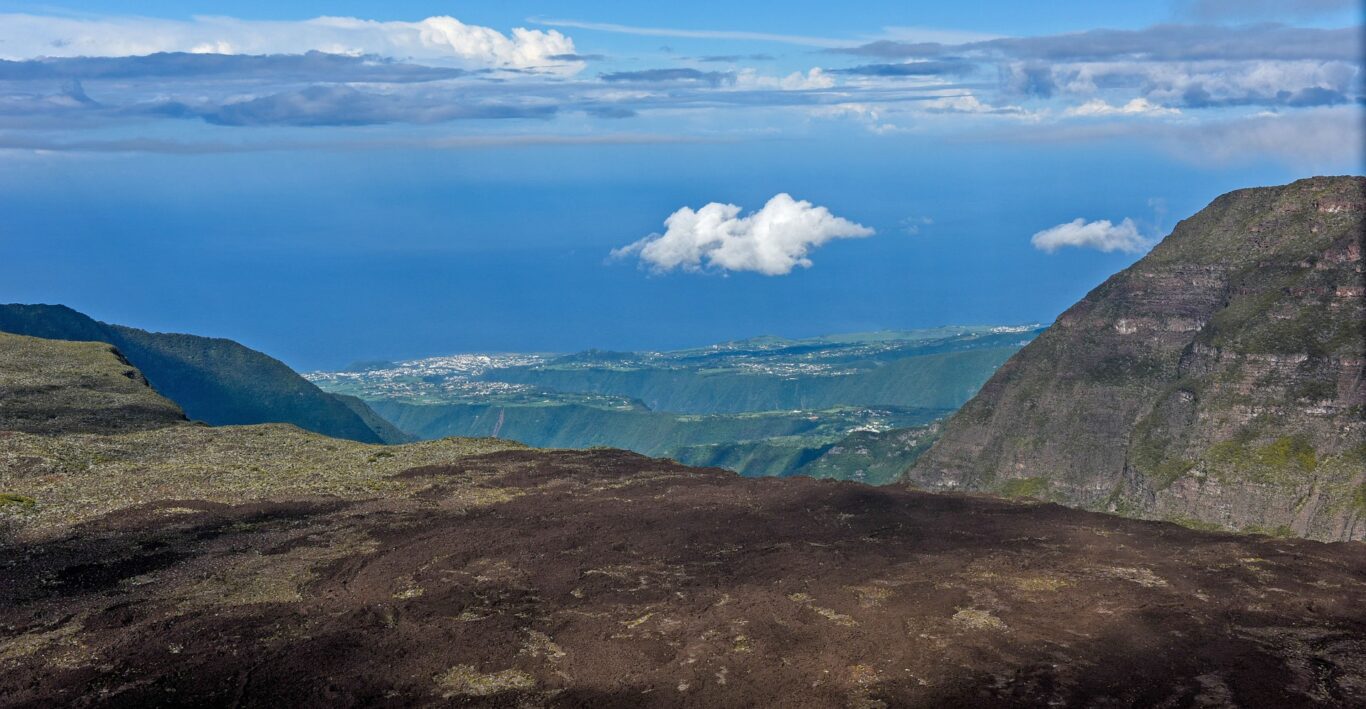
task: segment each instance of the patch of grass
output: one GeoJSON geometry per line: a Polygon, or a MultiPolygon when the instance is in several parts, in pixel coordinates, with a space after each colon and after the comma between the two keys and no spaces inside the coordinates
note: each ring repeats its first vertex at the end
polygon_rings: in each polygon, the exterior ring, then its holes
{"type": "Polygon", "coordinates": [[[1280,538],[1290,538],[1296,536],[1291,527],[1283,524],[1273,527],[1269,527],[1258,525],[1251,525],[1244,527],[1241,531],[1248,534],[1257,534],[1280,538]]]}
{"type": "Polygon", "coordinates": [[[1248,480],[1261,483],[1287,484],[1316,471],[1319,463],[1316,449],[1304,435],[1292,435],[1279,437],[1258,447],[1239,437],[1214,444],[1207,449],[1204,456],[1205,460],[1212,464],[1213,472],[1222,479],[1248,480]]]}
{"type": "Polygon", "coordinates": [[[952,617],[953,621],[973,630],[991,630],[995,631],[1006,630],[1007,626],[1002,620],[986,610],[967,608],[957,611],[952,617]]]}
{"type": "Polygon", "coordinates": [[[832,609],[812,605],[811,609],[828,620],[842,626],[849,627],[853,627],[859,624],[849,615],[840,613],[832,609]]]}
{"type": "Polygon", "coordinates": [[[1366,483],[1362,483],[1357,486],[1352,496],[1351,503],[1353,509],[1363,514],[1366,514],[1366,483]]]}
{"type": "Polygon", "coordinates": [[[444,692],[443,696],[448,699],[459,697],[485,697],[508,692],[525,692],[535,689],[537,683],[534,677],[527,673],[516,669],[509,669],[491,673],[480,673],[471,665],[458,665],[437,677],[436,682],[444,692]]]}
{"type": "Polygon", "coordinates": [[[1050,482],[1044,477],[1032,477],[1030,478],[1021,478],[1008,480],[999,488],[999,492],[1002,496],[1012,498],[1029,498],[1042,499],[1048,488],[1050,482]]]}
{"type": "Polygon", "coordinates": [[[0,493],[0,507],[6,507],[15,506],[24,509],[33,509],[36,505],[36,500],[30,497],[16,494],[6,493],[0,493]]]}
{"type": "Polygon", "coordinates": [[[1052,576],[1030,576],[1011,579],[1011,583],[1020,590],[1034,592],[1054,592],[1073,585],[1071,581],[1064,578],[1052,576]]]}
{"type": "MultiPolygon", "coordinates": [[[[42,500],[30,507],[20,499],[0,500],[0,509],[31,509],[18,520],[26,534],[82,522],[109,512],[157,499],[196,499],[233,504],[249,501],[323,495],[345,497],[411,493],[427,487],[429,480],[398,478],[396,474],[415,467],[450,463],[467,455],[519,448],[517,443],[490,440],[448,439],[383,448],[320,436],[288,425],[210,427],[184,424],[111,435],[90,434],[43,435],[13,432],[0,447],[0,490],[25,489],[13,498],[42,500]]],[[[480,475],[446,481],[449,496],[473,507],[506,501],[513,494],[480,475]]]]}
{"type": "Polygon", "coordinates": [[[1164,519],[1169,522],[1200,531],[1207,531],[1211,532],[1228,531],[1224,526],[1217,523],[1181,516],[1171,516],[1164,519]]]}
{"type": "Polygon", "coordinates": [[[1177,458],[1163,460],[1152,471],[1152,476],[1158,484],[1158,489],[1166,489],[1179,479],[1187,474],[1197,464],[1193,461],[1177,458]]]}
{"type": "Polygon", "coordinates": [[[1131,582],[1147,588],[1157,588],[1169,586],[1166,580],[1158,576],[1148,568],[1138,567],[1109,567],[1100,570],[1100,575],[1107,578],[1118,579],[1131,582]]]}

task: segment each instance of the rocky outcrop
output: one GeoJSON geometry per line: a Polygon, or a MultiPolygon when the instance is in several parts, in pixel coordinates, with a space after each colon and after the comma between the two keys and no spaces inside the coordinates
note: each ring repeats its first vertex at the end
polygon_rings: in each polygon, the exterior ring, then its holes
{"type": "Polygon", "coordinates": [[[1096,288],[1010,361],[950,420],[941,439],[903,476],[907,484],[928,489],[1021,492],[1075,506],[1207,526],[1334,540],[1366,538],[1366,384],[1366,319],[1361,258],[1366,177],[1305,179],[1286,186],[1241,190],[1222,196],[1178,227],[1146,257],[1096,288]]]}

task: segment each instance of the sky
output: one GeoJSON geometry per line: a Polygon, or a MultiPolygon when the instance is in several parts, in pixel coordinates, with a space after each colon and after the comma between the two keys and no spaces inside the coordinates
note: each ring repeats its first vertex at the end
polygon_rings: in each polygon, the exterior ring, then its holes
{"type": "Polygon", "coordinates": [[[1363,173],[1362,20],[1359,4],[1340,0],[1163,0],[1127,3],[731,2],[652,3],[218,2],[143,0],[135,13],[115,2],[0,2],[0,302],[64,303],[110,323],[233,338],[305,370],[460,352],[679,348],[765,334],[792,336],[944,325],[1046,323],[1222,192],[1316,175],[1363,173]]]}

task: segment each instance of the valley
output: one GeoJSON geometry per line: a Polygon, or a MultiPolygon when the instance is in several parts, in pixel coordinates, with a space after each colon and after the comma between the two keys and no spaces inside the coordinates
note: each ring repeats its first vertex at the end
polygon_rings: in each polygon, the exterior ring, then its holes
{"type": "Polygon", "coordinates": [[[594,350],[573,354],[468,354],[408,361],[362,363],[346,371],[309,373],[304,376],[327,392],[357,397],[404,432],[425,440],[449,436],[493,436],[539,447],[568,448],[616,447],[696,465],[722,467],[750,476],[807,475],[887,483],[925,448],[917,444],[857,462],[843,452],[896,432],[924,441],[939,429],[930,426],[965,402],[1001,363],[1036,335],[1041,325],[960,327],[865,333],[794,340],[769,336],[673,352],[611,352],[594,350]]]}

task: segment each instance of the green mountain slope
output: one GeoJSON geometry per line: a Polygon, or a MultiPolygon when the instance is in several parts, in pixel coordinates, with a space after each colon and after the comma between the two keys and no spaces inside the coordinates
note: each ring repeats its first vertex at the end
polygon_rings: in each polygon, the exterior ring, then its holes
{"type": "MultiPolygon", "coordinates": [[[[370,401],[371,407],[399,428],[425,440],[451,436],[479,437],[495,435],[537,447],[567,448],[618,447],[654,456],[667,455],[686,447],[800,436],[815,442],[838,440],[847,428],[857,424],[862,415],[859,411],[754,412],[729,415],[692,415],[655,412],[640,408],[609,409],[578,404],[522,405],[472,404],[413,404],[390,400],[370,401]]],[[[927,423],[947,412],[936,409],[909,409],[893,412],[900,425],[927,423]]],[[[776,474],[763,467],[735,467],[737,471],[753,475],[776,474]]]]}
{"type": "Polygon", "coordinates": [[[103,342],[115,346],[132,365],[143,372],[155,390],[178,404],[189,417],[214,425],[269,423],[290,423],[321,434],[368,443],[388,442],[387,433],[373,429],[355,409],[357,402],[346,402],[322,391],[277,360],[229,340],[178,334],[153,333],[126,327],[101,323],[65,306],[0,304],[0,331],[58,340],[103,342]]]}
{"type": "Polygon", "coordinates": [[[1366,208],[1366,177],[1312,178],[1281,187],[1241,190],[1222,196],[1178,227],[1147,256],[1095,289],[1011,360],[947,423],[942,439],[905,474],[906,483],[925,488],[1020,492],[1077,506],[1225,528],[1271,531],[1327,539],[1366,539],[1366,314],[1361,252],[1366,208]]]}
{"type": "Polygon", "coordinates": [[[669,457],[687,465],[702,467],[719,467],[740,472],[747,476],[803,476],[823,479],[850,480],[876,485],[892,484],[927,450],[939,432],[939,423],[880,431],[858,430],[831,442],[812,436],[777,437],[759,440],[682,446],[670,452],[669,457]]]}

